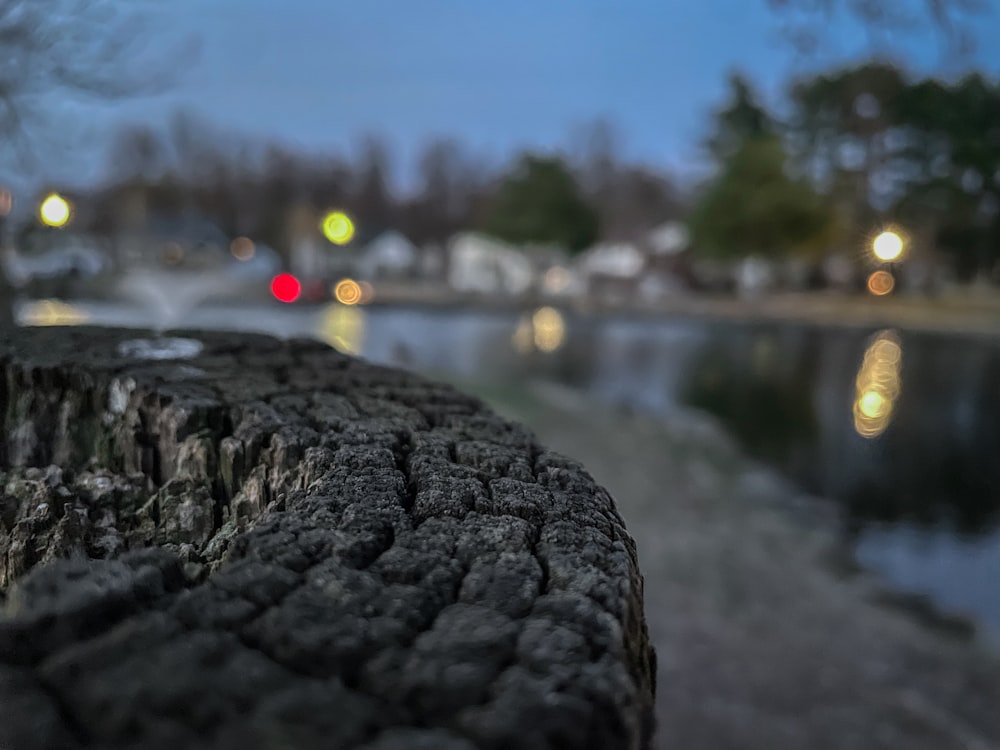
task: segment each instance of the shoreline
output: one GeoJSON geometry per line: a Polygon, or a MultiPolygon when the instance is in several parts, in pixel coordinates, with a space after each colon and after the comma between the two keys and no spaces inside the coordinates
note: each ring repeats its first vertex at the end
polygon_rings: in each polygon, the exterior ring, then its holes
{"type": "Polygon", "coordinates": [[[581,299],[534,297],[517,299],[487,298],[464,295],[440,295],[393,290],[377,292],[369,307],[422,307],[430,309],[476,311],[523,311],[546,305],[566,310],[575,315],[588,318],[689,319],[745,323],[776,323],[854,329],[893,327],[916,332],[995,338],[1000,338],[1000,293],[979,299],[945,297],[934,299],[901,297],[879,298],[818,293],[782,293],[749,298],[685,295],[653,303],[626,300],[615,302],[581,299]]]}
{"type": "MultiPolygon", "coordinates": [[[[748,457],[729,432],[717,419],[697,409],[685,407],[676,409],[672,417],[641,416],[633,415],[612,417],[627,421],[644,420],[665,430],[676,429],[676,420],[687,421],[691,426],[680,429],[700,434],[695,440],[721,443],[738,465],[733,470],[750,475],[764,486],[763,492],[755,492],[754,501],[778,510],[788,523],[809,532],[818,532],[829,536],[833,545],[821,562],[833,575],[856,581],[867,589],[872,599],[888,609],[902,613],[930,631],[947,638],[988,647],[1000,656],[1000,630],[972,616],[949,611],[936,605],[927,594],[900,590],[874,570],[866,567],[856,558],[842,505],[833,499],[814,495],[800,489],[779,471],[763,462],[748,457]]],[[[530,397],[545,402],[547,407],[580,413],[613,412],[613,408],[605,405],[594,408],[582,393],[570,386],[544,381],[533,381],[525,385],[530,397]]],[[[523,401],[521,409],[512,406],[510,397],[489,395],[510,387],[484,385],[461,381],[460,387],[481,396],[494,409],[505,410],[515,419],[525,421],[523,401]]]]}
{"type": "MultiPolygon", "coordinates": [[[[608,300],[530,295],[518,297],[486,296],[417,285],[383,284],[378,286],[372,300],[357,309],[406,308],[447,312],[517,314],[549,305],[580,319],[698,320],[740,324],[782,324],[847,329],[897,328],[918,333],[939,334],[984,339],[1000,339],[1000,293],[951,295],[933,298],[852,296],[825,292],[777,293],[748,298],[729,296],[684,294],[654,302],[630,299],[608,300]]],[[[332,300],[295,302],[286,306],[265,295],[200,299],[190,309],[272,309],[284,312],[310,313],[338,303],[332,300]]],[[[80,297],[56,300],[71,306],[135,305],[135,300],[80,297]]],[[[22,298],[14,303],[18,309],[50,300],[22,298]]]]}
{"type": "Polygon", "coordinates": [[[566,387],[532,383],[519,388],[459,381],[456,385],[479,396],[503,415],[525,423],[545,445],[581,461],[600,484],[610,491],[636,543],[645,584],[647,619],[659,656],[658,709],[661,732],[655,748],[686,746],[697,750],[728,746],[781,750],[813,746],[904,747],[931,750],[996,747],[1000,742],[1000,641],[981,625],[970,638],[969,629],[922,607],[911,597],[889,594],[885,582],[852,561],[834,501],[804,494],[775,472],[745,457],[733,439],[711,419],[682,411],[667,419],[617,413],[566,387]]]}

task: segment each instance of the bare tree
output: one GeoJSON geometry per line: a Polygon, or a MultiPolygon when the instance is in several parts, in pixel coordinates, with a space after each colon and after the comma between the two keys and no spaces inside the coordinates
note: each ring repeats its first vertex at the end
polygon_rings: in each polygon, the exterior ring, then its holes
{"type": "Polygon", "coordinates": [[[352,198],[354,209],[364,228],[374,233],[388,229],[394,221],[394,205],[391,180],[392,159],[388,144],[379,135],[367,135],[361,141],[352,198]]]}
{"type": "Polygon", "coordinates": [[[583,188],[592,200],[599,202],[606,201],[613,191],[614,184],[621,161],[622,137],[617,127],[610,119],[599,118],[576,127],[571,135],[571,150],[575,153],[574,164],[583,188]]]}
{"type": "Polygon", "coordinates": [[[932,28],[939,34],[948,55],[963,57],[973,52],[974,28],[981,14],[990,8],[989,0],[766,0],[780,16],[783,34],[800,54],[813,55],[822,44],[829,21],[839,13],[844,13],[859,22],[866,28],[872,43],[899,36],[899,32],[913,32],[932,28]]]}
{"type": "Polygon", "coordinates": [[[112,142],[109,154],[111,173],[117,180],[139,178],[149,181],[160,177],[160,172],[167,168],[168,157],[166,145],[160,135],[150,127],[145,125],[131,125],[120,129],[112,142]]]}
{"type": "MultiPolygon", "coordinates": [[[[136,11],[143,1],[103,0],[0,0],[0,49],[3,53],[0,68],[0,162],[24,172],[38,165],[34,154],[39,144],[46,141],[46,105],[52,103],[51,94],[58,93],[61,101],[69,99],[99,99],[108,100],[160,91],[169,84],[176,65],[165,66],[148,54],[141,16],[136,11]]],[[[12,290],[4,274],[0,271],[0,325],[12,323],[12,290]]]]}
{"type": "Polygon", "coordinates": [[[469,181],[470,171],[479,166],[473,165],[459,142],[450,138],[440,137],[427,142],[421,150],[417,158],[418,193],[402,207],[402,228],[412,240],[420,244],[431,242],[443,245],[449,236],[469,223],[471,204],[475,197],[475,185],[469,181]]]}
{"type": "Polygon", "coordinates": [[[0,67],[0,135],[21,167],[32,167],[30,148],[46,125],[46,97],[57,91],[61,100],[111,100],[160,92],[169,85],[177,68],[176,60],[190,57],[195,51],[190,45],[183,51],[171,50],[169,65],[157,53],[149,51],[149,39],[141,8],[151,6],[148,0],[127,3],[122,0],[0,0],[0,47],[3,51],[3,63],[0,67]]]}

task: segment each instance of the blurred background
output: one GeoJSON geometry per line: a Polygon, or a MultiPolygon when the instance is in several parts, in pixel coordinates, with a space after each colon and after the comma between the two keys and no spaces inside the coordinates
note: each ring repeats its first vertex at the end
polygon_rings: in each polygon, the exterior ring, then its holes
{"type": "Polygon", "coordinates": [[[0,326],[96,325],[245,330],[319,338],[346,352],[453,381],[535,428],[544,441],[584,461],[612,491],[639,544],[651,627],[660,656],[661,743],[701,747],[998,747],[1000,584],[1000,52],[1000,10],[986,0],[714,0],[702,4],[455,0],[338,2],[239,0],[0,0],[0,326]]]}

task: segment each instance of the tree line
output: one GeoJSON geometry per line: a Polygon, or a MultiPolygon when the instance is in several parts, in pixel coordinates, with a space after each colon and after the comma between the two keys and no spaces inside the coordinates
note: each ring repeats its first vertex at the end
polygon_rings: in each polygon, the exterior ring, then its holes
{"type": "Polygon", "coordinates": [[[634,239],[666,219],[682,215],[684,209],[673,181],[663,172],[619,158],[617,129],[605,120],[585,124],[576,135],[579,146],[571,153],[524,151],[503,165],[493,165],[454,138],[440,137],[427,140],[416,158],[413,190],[396,190],[399,164],[393,161],[390,143],[375,135],[364,137],[350,156],[299,152],[275,143],[251,143],[212,127],[183,112],[161,131],[146,125],[129,126],[117,133],[108,155],[113,185],[91,199],[97,207],[88,230],[112,232],[123,192],[141,190],[151,211],[167,215],[193,211],[213,219],[229,235],[249,235],[282,251],[286,243],[285,222],[291,207],[304,204],[318,210],[337,208],[349,212],[359,229],[359,239],[394,228],[419,244],[444,243],[459,230],[479,230],[515,243],[552,244],[579,251],[602,239],[634,239]]]}
{"type": "MultiPolygon", "coordinates": [[[[284,219],[291,204],[345,208],[369,235],[394,227],[418,243],[443,243],[456,231],[474,229],[520,244],[555,244],[578,251],[600,240],[635,240],[666,220],[684,220],[690,224],[694,251],[706,257],[733,258],[748,256],[819,258],[834,251],[859,256],[871,235],[890,223],[905,229],[914,253],[941,257],[962,279],[993,271],[1000,260],[1000,83],[977,73],[953,81],[912,77],[892,64],[871,62],[793,80],[782,103],[768,109],[744,76],[731,77],[727,102],[713,114],[703,146],[714,167],[711,177],[696,187],[682,188],[665,172],[622,159],[619,133],[609,121],[595,121],[579,129],[570,149],[549,152],[525,151],[501,166],[490,165],[452,137],[429,140],[417,157],[415,190],[402,195],[394,189],[397,167],[385,139],[364,137],[352,157],[300,153],[276,144],[251,145],[181,114],[162,133],[142,125],[122,130],[109,155],[119,186],[142,186],[152,209],[167,212],[194,209],[216,220],[229,234],[248,234],[282,250],[284,219]]],[[[110,190],[96,229],[110,228],[115,192],[110,190]]]]}
{"type": "Polygon", "coordinates": [[[767,110],[744,77],[732,77],[728,103],[715,114],[712,134],[705,144],[717,169],[696,200],[689,220],[700,251],[720,258],[752,253],[768,256],[815,255],[837,249],[856,253],[873,233],[889,223],[904,228],[915,253],[935,255],[949,263],[961,278],[995,272],[1000,258],[1000,83],[977,73],[953,81],[912,77],[891,64],[873,62],[796,80],[790,87],[782,116],[767,110]]]}

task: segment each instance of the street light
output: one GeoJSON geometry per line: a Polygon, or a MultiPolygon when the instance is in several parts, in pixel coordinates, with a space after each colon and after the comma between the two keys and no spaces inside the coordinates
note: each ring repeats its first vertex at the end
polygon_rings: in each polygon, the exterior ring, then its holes
{"type": "Polygon", "coordinates": [[[348,215],[340,211],[334,211],[327,214],[323,219],[321,223],[321,228],[324,235],[330,242],[336,245],[341,246],[348,244],[354,236],[355,232],[355,227],[352,221],[348,215]]]}
{"type": "Polygon", "coordinates": [[[39,217],[44,224],[51,227],[62,227],[66,225],[70,219],[71,211],[70,205],[66,199],[56,193],[52,193],[43,200],[39,209],[39,217]]]}
{"type": "Polygon", "coordinates": [[[903,238],[896,231],[886,230],[881,233],[873,240],[872,247],[874,255],[881,261],[890,263],[899,259],[903,252],[904,246],[903,238]]]}

